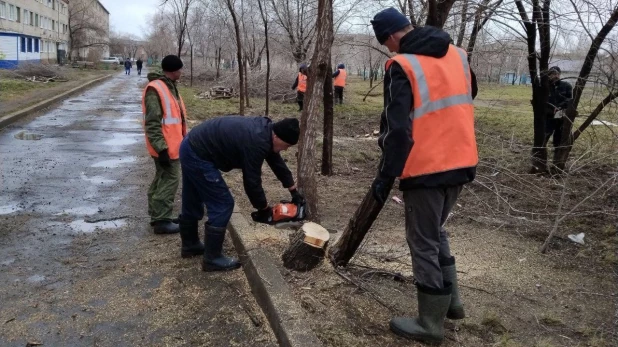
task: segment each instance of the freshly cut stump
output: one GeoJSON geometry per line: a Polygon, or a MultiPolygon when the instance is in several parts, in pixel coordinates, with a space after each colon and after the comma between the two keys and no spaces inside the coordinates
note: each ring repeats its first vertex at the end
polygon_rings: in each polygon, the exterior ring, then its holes
{"type": "Polygon", "coordinates": [[[313,269],[321,262],[325,255],[325,251],[330,237],[329,232],[319,224],[311,222],[307,222],[299,230],[290,237],[290,245],[287,250],[283,253],[282,258],[284,266],[289,269],[293,269],[299,271],[307,271],[313,269]]]}

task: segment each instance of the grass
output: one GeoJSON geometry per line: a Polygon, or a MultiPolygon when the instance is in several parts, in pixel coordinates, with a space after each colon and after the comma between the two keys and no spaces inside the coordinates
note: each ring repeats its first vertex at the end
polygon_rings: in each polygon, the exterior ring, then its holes
{"type": "Polygon", "coordinates": [[[23,80],[8,78],[0,77],[0,101],[8,101],[18,97],[22,97],[24,94],[32,92],[38,90],[51,87],[55,85],[54,83],[42,83],[30,82],[23,80]]]}

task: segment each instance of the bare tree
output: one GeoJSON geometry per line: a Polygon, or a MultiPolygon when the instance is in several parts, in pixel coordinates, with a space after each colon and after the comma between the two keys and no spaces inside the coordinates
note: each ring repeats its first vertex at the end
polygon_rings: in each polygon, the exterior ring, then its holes
{"type": "Polygon", "coordinates": [[[294,60],[298,63],[305,61],[314,38],[316,27],[316,4],[315,0],[270,0],[272,13],[274,13],[274,20],[282,29],[285,33],[294,60]]]}
{"type": "Polygon", "coordinates": [[[183,49],[187,36],[188,19],[190,10],[195,1],[196,0],[163,0],[162,6],[169,9],[167,13],[170,22],[172,23],[175,35],[177,48],[177,54],[179,57],[182,55],[183,49]]]}
{"type": "Polygon", "coordinates": [[[270,88],[270,72],[271,68],[270,59],[269,34],[268,25],[269,21],[267,13],[264,10],[265,5],[266,4],[262,5],[262,0],[257,0],[261,17],[263,22],[264,30],[265,45],[266,55],[266,68],[265,87],[266,91],[265,102],[265,116],[269,116],[269,110],[270,88]]]}
{"type": "Polygon", "coordinates": [[[332,0],[319,0],[317,24],[318,32],[316,45],[311,62],[307,87],[306,101],[301,117],[301,134],[298,161],[298,179],[299,187],[304,193],[307,199],[308,216],[309,220],[319,221],[317,185],[315,169],[315,145],[316,129],[323,95],[325,79],[330,65],[331,49],[333,38],[333,23],[332,0]]]}
{"type": "Polygon", "coordinates": [[[244,70],[244,66],[242,54],[242,50],[241,31],[238,16],[234,7],[236,2],[233,0],[225,0],[225,3],[232,18],[234,28],[236,44],[237,49],[236,54],[238,68],[239,80],[239,91],[240,95],[239,110],[239,115],[244,115],[245,109],[245,95],[246,91],[245,87],[244,70]]]}
{"type": "Polygon", "coordinates": [[[97,4],[95,0],[77,0],[69,2],[68,9],[69,50],[68,48],[69,60],[72,60],[74,52],[79,55],[78,50],[85,48],[96,47],[103,47],[109,45],[109,27],[106,21],[103,20],[101,15],[97,13],[97,4]]]}

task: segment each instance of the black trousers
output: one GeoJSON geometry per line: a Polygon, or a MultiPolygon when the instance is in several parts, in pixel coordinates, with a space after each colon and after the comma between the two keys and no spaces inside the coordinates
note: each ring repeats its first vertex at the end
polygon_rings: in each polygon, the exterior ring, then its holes
{"type": "Polygon", "coordinates": [[[304,96],[304,92],[299,92],[301,91],[297,92],[297,99],[296,99],[299,106],[299,111],[301,111],[303,110],[304,96]]]}
{"type": "Polygon", "coordinates": [[[335,103],[339,102],[339,104],[342,104],[343,102],[343,95],[344,87],[340,87],[336,86],[334,88],[335,103]]]}
{"type": "Polygon", "coordinates": [[[547,119],[546,123],[545,138],[545,144],[546,146],[550,139],[553,135],[553,147],[556,148],[560,146],[561,141],[562,137],[563,123],[563,118],[552,118],[547,119]]]}

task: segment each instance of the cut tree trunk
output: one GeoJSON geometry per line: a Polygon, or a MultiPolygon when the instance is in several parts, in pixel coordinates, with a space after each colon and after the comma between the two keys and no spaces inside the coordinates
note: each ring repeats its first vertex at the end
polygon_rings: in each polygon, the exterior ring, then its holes
{"type": "Polygon", "coordinates": [[[298,271],[307,271],[312,269],[319,265],[325,255],[325,252],[330,236],[328,231],[320,225],[312,222],[308,222],[303,225],[300,230],[290,236],[290,245],[286,251],[282,255],[283,264],[286,268],[298,271]]]}
{"type": "MultiPolygon", "coordinates": [[[[383,207],[383,204],[378,203],[374,198],[371,189],[369,189],[353,216],[350,219],[346,228],[334,246],[329,249],[329,259],[334,266],[346,266],[354,255],[383,207]]],[[[389,183],[387,188],[389,192],[392,188],[394,180],[389,183]]]]}

